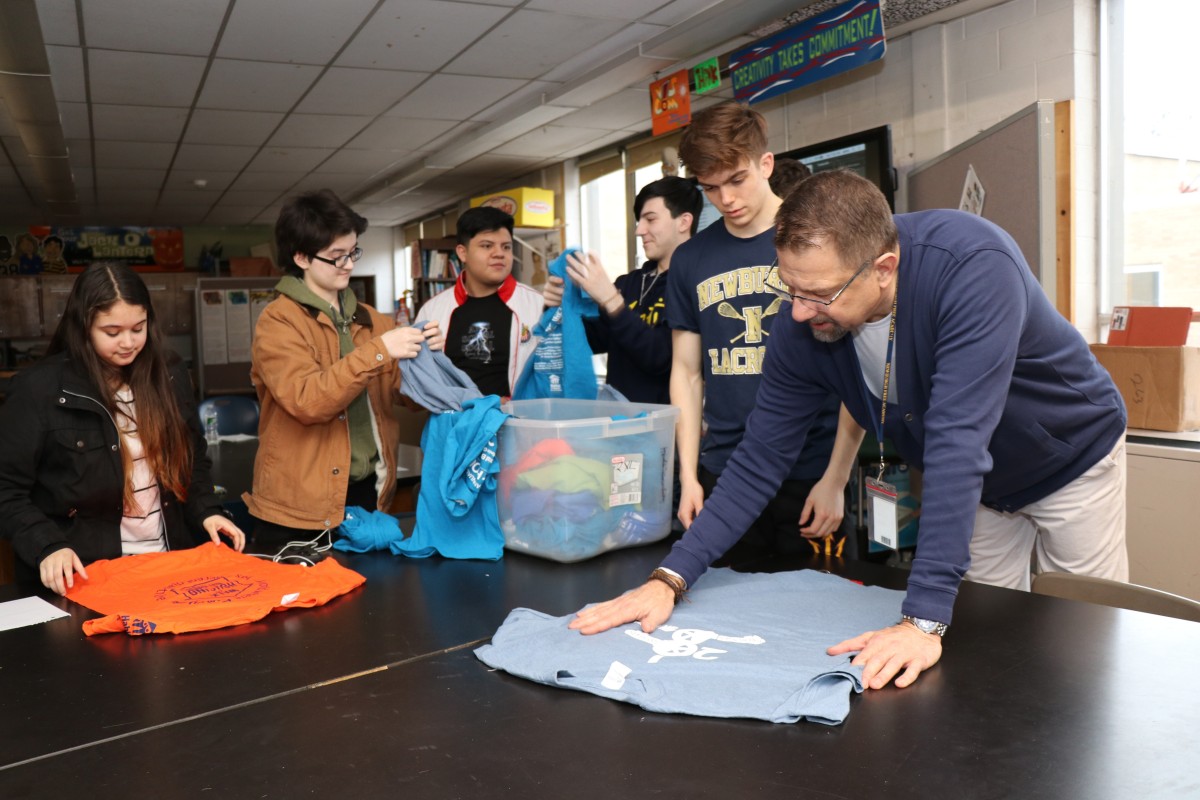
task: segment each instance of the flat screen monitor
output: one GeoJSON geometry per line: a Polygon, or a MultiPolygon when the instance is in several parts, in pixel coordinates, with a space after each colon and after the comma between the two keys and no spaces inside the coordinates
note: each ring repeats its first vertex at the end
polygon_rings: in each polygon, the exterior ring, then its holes
{"type": "Polygon", "coordinates": [[[890,207],[895,211],[895,178],[892,160],[890,126],[885,125],[879,127],[795,149],[775,156],[793,158],[807,165],[813,173],[833,169],[848,169],[870,180],[878,186],[886,197],[890,207]]]}

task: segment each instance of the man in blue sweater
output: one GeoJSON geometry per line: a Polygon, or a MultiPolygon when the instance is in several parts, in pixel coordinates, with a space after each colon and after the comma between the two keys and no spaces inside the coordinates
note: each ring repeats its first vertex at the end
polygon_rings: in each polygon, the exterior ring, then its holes
{"type": "Polygon", "coordinates": [[[1012,238],[992,223],[962,212],[940,210],[892,216],[883,196],[869,181],[847,172],[826,172],[807,179],[779,209],[776,231],[781,293],[791,300],[791,311],[772,328],[772,353],[746,434],[704,510],[646,585],[617,599],[581,612],[571,626],[587,634],[636,619],[649,632],[669,618],[673,601],[733,542],[745,523],[770,498],[804,442],[811,422],[829,392],[837,394],[856,421],[890,439],[906,461],[924,472],[921,524],[901,622],[833,645],[830,655],[854,652],[866,686],[908,685],[938,660],[961,579],[1027,589],[1032,552],[1041,571],[1065,571],[1127,581],[1125,541],[1124,405],[1108,373],[1093,359],[1084,340],[1048,301],[1012,238]]]}

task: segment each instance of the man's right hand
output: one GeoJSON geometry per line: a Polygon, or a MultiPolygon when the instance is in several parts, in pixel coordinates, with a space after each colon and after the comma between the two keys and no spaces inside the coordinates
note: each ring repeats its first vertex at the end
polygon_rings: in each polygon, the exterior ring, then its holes
{"type": "Polygon", "coordinates": [[[568,627],[587,635],[598,633],[629,622],[640,621],[643,632],[651,633],[670,618],[675,602],[675,595],[670,586],[659,580],[651,580],[641,586],[626,593],[619,597],[581,610],[571,622],[568,627]]]}
{"type": "Polygon", "coordinates": [[[78,572],[82,579],[88,580],[88,576],[84,566],[73,549],[63,548],[52,553],[42,560],[39,566],[39,573],[43,585],[60,595],[64,595],[74,584],[74,573],[78,572]]]}
{"type": "Polygon", "coordinates": [[[689,527],[704,506],[704,489],[698,482],[682,482],[681,487],[679,509],[677,514],[678,518],[685,528],[689,527]]]}

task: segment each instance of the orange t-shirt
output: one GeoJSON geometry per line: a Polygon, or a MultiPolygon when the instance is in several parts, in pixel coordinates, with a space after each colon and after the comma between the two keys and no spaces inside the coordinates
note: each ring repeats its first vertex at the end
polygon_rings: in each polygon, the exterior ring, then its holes
{"type": "Polygon", "coordinates": [[[366,578],[328,558],[311,567],[281,564],[243,554],[223,545],[207,543],[192,549],[128,556],[111,560],[101,560],[87,566],[89,580],[78,579],[66,597],[105,616],[82,623],[86,635],[124,631],[132,635],[209,630],[257,621],[273,611],[321,605],[363,584],[366,578]]]}

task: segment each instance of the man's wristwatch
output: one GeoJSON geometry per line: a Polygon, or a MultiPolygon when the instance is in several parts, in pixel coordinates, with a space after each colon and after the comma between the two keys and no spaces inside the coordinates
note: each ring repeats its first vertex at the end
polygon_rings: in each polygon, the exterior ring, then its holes
{"type": "Polygon", "coordinates": [[[908,615],[902,615],[901,623],[906,622],[924,633],[935,634],[940,637],[943,637],[948,629],[948,624],[926,619],[918,618],[908,615]]]}

